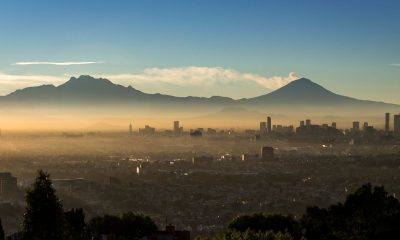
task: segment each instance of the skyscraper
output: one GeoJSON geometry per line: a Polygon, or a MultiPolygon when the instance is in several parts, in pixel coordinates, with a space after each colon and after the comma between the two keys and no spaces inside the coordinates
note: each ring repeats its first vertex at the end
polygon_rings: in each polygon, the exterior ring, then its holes
{"type": "Polygon", "coordinates": [[[305,124],[304,120],[301,120],[300,123],[300,127],[304,127],[305,125],[305,124]]]}
{"type": "Polygon", "coordinates": [[[262,136],[266,135],[267,131],[267,123],[265,122],[260,122],[260,135],[262,136]]]}
{"type": "Polygon", "coordinates": [[[385,131],[387,134],[390,130],[390,113],[386,113],[385,116],[385,131]]]}
{"type": "Polygon", "coordinates": [[[306,126],[311,126],[311,120],[310,119],[306,119],[306,126]]]}
{"type": "Polygon", "coordinates": [[[270,132],[272,131],[272,122],[271,117],[268,116],[267,119],[267,131],[270,132]]]}
{"type": "Polygon", "coordinates": [[[174,121],[174,131],[175,133],[179,133],[180,132],[179,121],[174,121]]]}
{"type": "Polygon", "coordinates": [[[129,127],[129,134],[132,135],[133,133],[132,125],[130,122],[129,127]]]}
{"type": "Polygon", "coordinates": [[[335,129],[337,128],[337,123],[336,122],[332,122],[331,127],[335,129]]]}
{"type": "Polygon", "coordinates": [[[355,132],[360,130],[360,123],[358,121],[354,121],[353,124],[352,132],[353,130],[355,132]]]}
{"type": "Polygon", "coordinates": [[[394,115],[394,131],[396,134],[400,134],[400,114],[398,115],[394,115]]]}

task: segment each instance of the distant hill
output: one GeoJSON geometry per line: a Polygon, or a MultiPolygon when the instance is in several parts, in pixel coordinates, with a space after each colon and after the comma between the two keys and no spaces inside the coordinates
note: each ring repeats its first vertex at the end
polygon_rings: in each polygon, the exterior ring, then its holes
{"type": "Polygon", "coordinates": [[[300,78],[300,79],[293,81],[279,89],[267,94],[260,96],[252,98],[239,100],[239,102],[246,104],[288,105],[320,105],[324,106],[347,105],[376,105],[381,106],[388,105],[395,106],[397,105],[387,103],[362,100],[340,95],[332,92],[306,78],[300,78]]]}
{"type": "MultiPolygon", "coordinates": [[[[71,102],[88,102],[97,103],[109,101],[115,102],[116,101],[124,101],[137,99],[150,100],[150,98],[146,99],[149,95],[130,87],[126,87],[113,83],[106,79],[101,78],[97,79],[90,76],[81,76],[78,78],[73,77],[66,82],[56,87],[53,85],[44,85],[36,87],[31,87],[15,91],[4,97],[5,100],[12,101],[46,102],[51,101],[55,103],[64,101],[71,102]]],[[[158,97],[158,95],[154,95],[154,99],[158,97]]],[[[165,96],[165,98],[169,98],[171,96],[165,96]]]]}
{"type": "Polygon", "coordinates": [[[148,94],[135,89],[130,86],[126,87],[113,83],[109,80],[100,78],[99,79],[84,75],[77,78],[73,77],[63,84],[58,86],[46,85],[21,89],[0,98],[0,104],[21,104],[70,105],[78,104],[81,105],[111,105],[116,103],[126,105],[142,105],[161,106],[170,105],[175,107],[190,108],[194,108],[198,106],[214,108],[236,107],[255,108],[264,112],[269,112],[274,111],[281,112],[296,111],[325,111],[328,113],[331,111],[345,111],[349,112],[357,110],[368,111],[400,111],[399,105],[371,101],[361,100],[337,94],[330,91],[306,78],[298,79],[275,91],[264,95],[252,98],[236,100],[226,97],[214,96],[209,98],[197,97],[178,97],[160,94],[148,94]]]}
{"type": "Polygon", "coordinates": [[[225,97],[214,96],[209,98],[197,97],[176,97],[168,95],[158,94],[150,94],[139,91],[130,86],[126,87],[111,82],[110,80],[101,78],[94,78],[85,74],[77,78],[73,77],[63,84],[58,86],[50,85],[45,85],[34,87],[30,87],[15,91],[1,98],[2,102],[15,103],[21,103],[66,104],[73,104],[77,103],[84,104],[106,104],[119,103],[130,104],[153,103],[202,103],[206,104],[213,103],[219,104],[234,103],[233,99],[225,97]]]}

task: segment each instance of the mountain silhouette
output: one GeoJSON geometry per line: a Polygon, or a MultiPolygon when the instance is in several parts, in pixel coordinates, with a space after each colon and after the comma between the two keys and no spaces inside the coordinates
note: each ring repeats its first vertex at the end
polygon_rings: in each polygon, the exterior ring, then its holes
{"type": "Polygon", "coordinates": [[[293,81],[286,85],[270,93],[260,96],[248,99],[242,99],[241,102],[256,104],[277,104],[281,105],[288,104],[311,104],[315,105],[328,104],[353,104],[358,102],[371,103],[370,101],[366,101],[339,95],[330,91],[306,78],[300,78],[300,79],[293,81]]]}
{"type": "Polygon", "coordinates": [[[274,91],[267,94],[252,98],[238,100],[237,103],[242,106],[249,106],[252,108],[260,109],[265,109],[271,112],[284,114],[288,113],[299,114],[317,114],[328,115],[332,114],[341,115],[345,114],[350,115],[358,115],[381,114],[386,111],[392,111],[396,112],[400,111],[400,105],[392,104],[381,102],[366,100],[362,100],[334,93],[306,78],[300,78],[274,91]]]}
{"type": "Polygon", "coordinates": [[[142,92],[130,86],[127,87],[112,83],[109,79],[95,78],[87,75],[83,75],[77,78],[72,77],[66,82],[58,86],[50,85],[45,85],[34,87],[30,87],[18,90],[0,98],[0,104],[22,105],[22,106],[31,105],[47,105],[45,106],[61,105],[65,106],[70,105],[80,105],[103,106],[116,104],[123,105],[147,105],[152,104],[153,106],[171,104],[183,107],[198,106],[211,106],[230,105],[235,101],[229,97],[213,96],[208,98],[204,97],[177,97],[158,93],[150,94],[142,92]]]}
{"type": "Polygon", "coordinates": [[[40,103],[49,105],[54,104],[110,104],[114,103],[125,104],[174,104],[177,106],[184,106],[188,107],[200,105],[209,107],[216,106],[230,107],[232,106],[247,107],[277,108],[285,110],[298,107],[307,108],[317,107],[324,108],[331,107],[351,109],[356,107],[373,108],[380,108],[380,112],[386,109],[395,109],[399,110],[399,105],[371,101],[361,100],[345,96],[339,95],[330,91],[306,78],[301,78],[291,82],[283,87],[272,92],[258,97],[235,100],[227,97],[215,96],[209,98],[201,97],[178,97],[160,94],[150,94],[142,92],[130,86],[128,87],[112,83],[110,80],[83,75],[77,78],[73,77],[65,83],[58,86],[48,85],[44,85],[36,87],[30,87],[13,92],[1,98],[1,103],[30,103],[28,104],[40,103]]]}
{"type": "Polygon", "coordinates": [[[139,98],[147,95],[131,87],[126,87],[115,84],[108,80],[100,78],[98,79],[88,76],[83,75],[78,78],[73,77],[63,84],[56,87],[52,85],[44,85],[36,87],[31,87],[15,91],[4,97],[8,100],[38,102],[51,100],[56,102],[63,101],[67,101],[74,102],[79,101],[90,102],[127,100],[131,98],[139,98]]]}

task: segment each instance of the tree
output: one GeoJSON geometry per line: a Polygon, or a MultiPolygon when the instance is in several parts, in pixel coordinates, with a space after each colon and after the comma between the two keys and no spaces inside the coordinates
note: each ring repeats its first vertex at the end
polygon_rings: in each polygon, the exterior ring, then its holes
{"type": "Polygon", "coordinates": [[[79,240],[84,239],[85,233],[85,225],[86,227],[85,220],[85,216],[82,209],[78,209],[71,209],[71,210],[64,213],[66,222],[65,230],[67,234],[66,234],[68,239],[75,240],[79,240]]]}
{"type": "Polygon", "coordinates": [[[289,233],[285,232],[286,233],[269,231],[263,232],[259,232],[248,230],[244,232],[234,231],[229,231],[224,234],[212,237],[196,237],[195,240],[293,240],[293,238],[289,233]]]}
{"type": "Polygon", "coordinates": [[[122,226],[121,220],[119,217],[111,215],[105,215],[102,217],[98,216],[91,219],[91,220],[88,225],[89,234],[95,237],[96,237],[100,235],[107,235],[109,239],[119,239],[118,236],[121,235],[121,224],[122,226]]]}
{"type": "Polygon", "coordinates": [[[366,184],[360,188],[354,193],[349,195],[346,199],[344,203],[340,203],[332,205],[327,209],[321,209],[317,207],[308,208],[302,219],[302,225],[305,230],[305,237],[309,240],[333,240],[340,239],[363,240],[386,239],[399,239],[400,235],[400,203],[396,198],[389,196],[383,187],[376,187],[372,188],[371,184],[366,184]]]}
{"type": "Polygon", "coordinates": [[[88,226],[89,231],[92,236],[98,236],[102,234],[107,235],[109,239],[135,239],[150,236],[157,231],[157,227],[153,220],[149,217],[141,214],[135,214],[131,212],[128,212],[119,217],[118,216],[106,215],[102,217],[96,217],[91,220],[88,226]]]}
{"type": "Polygon", "coordinates": [[[1,218],[0,220],[0,240],[4,240],[5,239],[5,235],[4,230],[3,228],[1,218]]]}
{"type": "Polygon", "coordinates": [[[26,211],[23,218],[22,231],[22,239],[27,240],[45,240],[64,239],[64,224],[65,222],[64,215],[61,203],[56,195],[50,179],[49,174],[39,169],[38,174],[33,185],[32,189],[28,190],[26,197],[26,211]]]}
{"type": "Polygon", "coordinates": [[[328,210],[326,209],[321,209],[318,207],[309,207],[306,209],[306,213],[303,217],[301,221],[302,221],[302,226],[306,228],[307,231],[306,234],[310,239],[328,240],[330,237],[331,230],[329,225],[327,215],[328,217],[328,210]]]}
{"type": "Polygon", "coordinates": [[[122,234],[128,238],[126,239],[134,239],[152,235],[154,233],[157,231],[157,227],[153,220],[149,217],[141,214],[136,214],[132,212],[127,212],[129,213],[124,213],[121,218],[122,222],[122,234]]]}
{"type": "Polygon", "coordinates": [[[121,217],[110,215],[106,215],[102,217],[96,217],[91,220],[88,226],[88,230],[92,236],[98,236],[102,234],[107,235],[111,239],[135,239],[150,236],[157,231],[157,226],[154,222],[150,217],[139,214],[130,212],[124,213],[121,217]]]}
{"type": "Polygon", "coordinates": [[[287,232],[291,235],[296,239],[300,239],[301,235],[300,226],[298,222],[291,216],[285,216],[277,214],[270,214],[256,213],[252,215],[245,215],[237,217],[233,221],[229,223],[228,228],[230,230],[241,232],[245,232],[249,230],[257,232],[265,232],[269,231],[280,232],[287,232]]]}

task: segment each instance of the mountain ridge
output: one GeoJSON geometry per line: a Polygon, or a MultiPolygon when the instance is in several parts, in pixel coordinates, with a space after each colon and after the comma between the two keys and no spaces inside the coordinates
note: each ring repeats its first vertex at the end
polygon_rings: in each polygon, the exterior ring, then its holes
{"type": "Polygon", "coordinates": [[[247,106],[263,106],[267,107],[276,106],[343,106],[349,105],[353,106],[370,106],[377,107],[381,106],[392,107],[400,107],[400,105],[388,103],[366,100],[362,100],[337,94],[306,78],[297,79],[278,89],[269,93],[251,98],[246,98],[235,100],[231,98],[222,96],[202,97],[186,96],[188,97],[179,97],[157,93],[153,94],[145,93],[130,86],[126,87],[115,83],[107,79],[101,78],[95,78],[88,75],[82,75],[77,78],[72,77],[67,81],[59,86],[49,85],[43,85],[35,87],[30,87],[17,90],[0,98],[2,102],[22,102],[39,103],[43,102],[60,103],[73,103],[77,102],[88,103],[99,103],[122,102],[127,104],[132,103],[138,104],[143,103],[174,103],[183,105],[192,103],[208,105],[247,106]]]}

